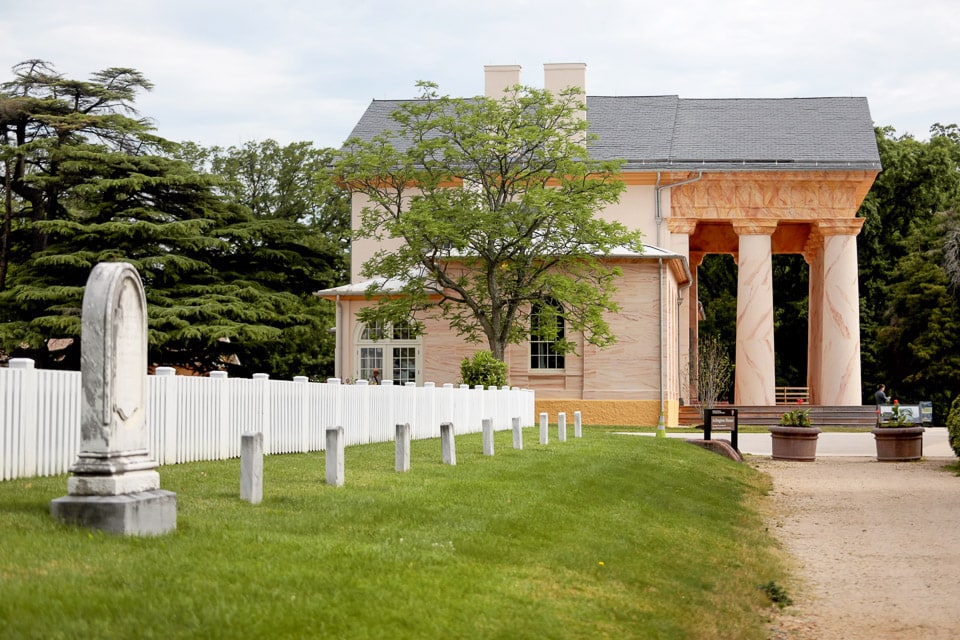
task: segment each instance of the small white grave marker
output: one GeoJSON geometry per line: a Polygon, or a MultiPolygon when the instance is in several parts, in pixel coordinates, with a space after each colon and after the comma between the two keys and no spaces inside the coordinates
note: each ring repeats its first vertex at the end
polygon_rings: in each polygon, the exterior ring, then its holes
{"type": "Polygon", "coordinates": [[[411,431],[409,422],[402,424],[396,424],[396,443],[395,466],[397,472],[406,472],[410,470],[410,453],[411,431]]]}
{"type": "Polygon", "coordinates": [[[483,454],[487,456],[494,456],[494,436],[493,423],[492,419],[487,418],[482,420],[483,454]]]}
{"type": "Polygon", "coordinates": [[[263,436],[261,432],[246,432],[241,435],[241,465],[240,498],[253,504],[258,504],[262,501],[263,489],[263,436]]]}
{"type": "Polygon", "coordinates": [[[440,424],[441,436],[441,443],[442,463],[456,466],[456,451],[453,424],[449,422],[445,422],[440,424]]]}
{"type": "Polygon", "coordinates": [[[520,424],[520,417],[513,417],[512,420],[513,446],[514,449],[523,450],[523,436],[520,424]]]}
{"type": "Polygon", "coordinates": [[[325,461],[326,483],[330,485],[339,487],[345,485],[344,444],[344,428],[341,426],[335,427],[327,428],[326,433],[325,461]]]}

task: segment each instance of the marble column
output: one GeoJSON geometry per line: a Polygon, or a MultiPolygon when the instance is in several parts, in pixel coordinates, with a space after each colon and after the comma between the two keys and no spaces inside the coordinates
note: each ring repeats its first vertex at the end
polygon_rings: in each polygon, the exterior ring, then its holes
{"type": "Polygon", "coordinates": [[[824,236],[822,276],[822,336],[820,364],[819,404],[834,406],[854,406],[862,404],[860,347],[858,269],[856,237],[865,219],[854,218],[844,220],[822,221],[818,223],[819,232],[824,236]]]}
{"type": "Polygon", "coordinates": [[[823,238],[818,229],[812,228],[808,239],[803,248],[803,255],[809,267],[808,288],[808,330],[807,375],[806,384],[808,388],[808,400],[810,404],[821,404],[820,381],[822,366],[821,360],[823,317],[823,238]]]}
{"type": "Polygon", "coordinates": [[[698,269],[702,262],[705,254],[701,252],[691,252],[689,258],[691,274],[691,283],[687,294],[689,301],[688,311],[689,351],[688,357],[689,367],[688,383],[689,387],[689,399],[691,403],[695,403],[699,397],[699,325],[701,310],[699,299],[698,274],[698,269]]]}
{"type": "Polygon", "coordinates": [[[739,238],[738,247],[738,274],[735,379],[735,403],[739,405],[760,406],[775,406],[775,374],[771,237],[777,226],[776,220],[733,221],[733,227],[739,238]]]}
{"type": "Polygon", "coordinates": [[[697,353],[698,299],[697,289],[696,268],[704,258],[702,253],[692,253],[690,249],[690,239],[696,230],[698,219],[667,217],[668,228],[671,234],[671,246],[674,252],[687,257],[692,278],[690,285],[683,294],[683,298],[678,310],[679,319],[678,326],[678,360],[677,364],[680,377],[679,392],[680,398],[688,402],[695,400],[697,396],[696,383],[697,353]]]}

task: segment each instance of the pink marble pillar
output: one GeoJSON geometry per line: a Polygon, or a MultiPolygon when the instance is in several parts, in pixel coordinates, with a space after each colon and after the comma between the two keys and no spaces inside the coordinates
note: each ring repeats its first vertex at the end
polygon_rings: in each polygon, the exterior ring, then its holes
{"type": "Polygon", "coordinates": [[[703,260],[704,254],[700,252],[691,252],[689,259],[692,279],[688,292],[688,297],[690,301],[689,310],[689,342],[690,346],[689,359],[689,401],[694,402],[699,396],[698,380],[699,376],[699,324],[701,308],[699,301],[698,280],[698,268],[703,260]]]}
{"type": "Polygon", "coordinates": [[[808,399],[811,404],[820,404],[821,395],[820,390],[822,338],[823,304],[823,238],[815,227],[811,232],[803,250],[804,257],[809,267],[808,288],[808,330],[807,375],[808,399]]]}
{"type": "Polygon", "coordinates": [[[682,301],[678,308],[677,329],[678,333],[677,344],[678,397],[688,402],[696,398],[696,387],[693,381],[696,375],[696,337],[697,317],[696,312],[698,305],[696,282],[696,266],[702,258],[702,254],[692,254],[690,250],[690,239],[697,227],[697,219],[667,218],[672,251],[680,255],[687,256],[692,278],[691,284],[682,294],[682,301]]]}
{"type": "Polygon", "coordinates": [[[775,374],[771,237],[777,226],[776,221],[757,220],[753,221],[735,221],[732,226],[739,237],[735,378],[735,403],[739,405],[762,406],[775,406],[775,374]]]}
{"type": "Polygon", "coordinates": [[[862,404],[860,349],[858,271],[856,236],[863,224],[862,217],[844,220],[822,221],[817,225],[824,238],[823,256],[822,337],[820,367],[819,404],[835,406],[853,406],[862,404]]]}

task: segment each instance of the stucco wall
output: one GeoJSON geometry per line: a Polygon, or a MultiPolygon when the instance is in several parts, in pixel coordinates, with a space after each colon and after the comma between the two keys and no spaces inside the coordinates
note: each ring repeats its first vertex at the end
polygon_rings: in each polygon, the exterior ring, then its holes
{"type": "MultiPolygon", "coordinates": [[[[403,242],[399,239],[386,238],[380,240],[368,238],[355,239],[351,244],[351,263],[350,267],[351,283],[361,282],[365,279],[359,274],[363,266],[378,250],[391,251],[401,246],[403,242]]],[[[365,194],[354,192],[351,198],[351,229],[355,231],[359,229],[362,217],[362,210],[369,205],[369,200],[365,194]]]]}

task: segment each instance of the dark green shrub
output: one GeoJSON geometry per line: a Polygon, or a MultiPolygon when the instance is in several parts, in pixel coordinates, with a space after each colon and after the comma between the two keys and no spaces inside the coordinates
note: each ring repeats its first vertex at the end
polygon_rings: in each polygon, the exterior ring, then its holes
{"type": "Polygon", "coordinates": [[[493,386],[501,387],[507,385],[507,367],[505,363],[495,358],[490,351],[482,350],[474,353],[473,358],[463,358],[460,366],[462,382],[471,386],[482,385],[486,387],[493,386]]]}
{"type": "Polygon", "coordinates": [[[948,432],[949,442],[956,456],[960,456],[960,395],[952,403],[946,422],[948,432]]]}

